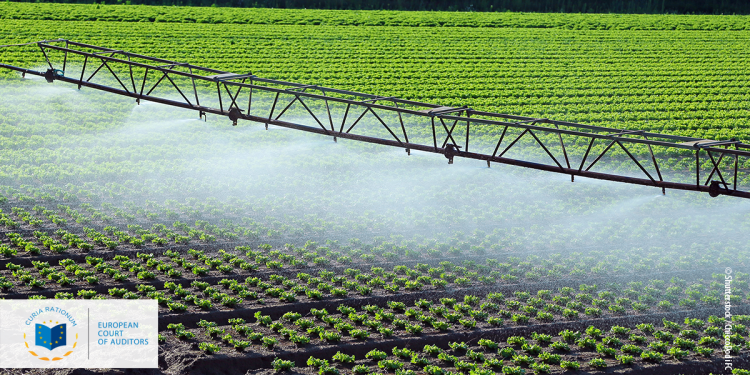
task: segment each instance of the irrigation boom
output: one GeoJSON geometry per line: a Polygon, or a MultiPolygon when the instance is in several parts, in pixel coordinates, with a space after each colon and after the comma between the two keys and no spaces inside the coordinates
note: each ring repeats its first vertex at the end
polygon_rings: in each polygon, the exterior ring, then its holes
{"type": "Polygon", "coordinates": [[[707,192],[713,197],[720,195],[750,198],[748,186],[750,171],[740,166],[750,159],[750,145],[734,140],[712,140],[647,132],[642,130],[627,130],[539,118],[478,111],[466,106],[452,107],[312,85],[308,85],[258,77],[251,73],[239,74],[113,49],[59,39],[3,47],[34,48],[45,68],[35,70],[4,64],[0,66],[26,74],[44,77],[49,82],[60,81],[130,97],[139,102],[144,100],[197,111],[202,118],[208,113],[228,117],[235,125],[241,120],[294,129],[334,137],[402,148],[408,153],[414,150],[444,155],[451,164],[455,157],[483,160],[488,164],[499,163],[570,175],[572,182],[576,176],[662,188],[707,192]],[[655,148],[693,161],[673,178],[658,163],[655,148]],[[627,163],[638,176],[611,171],[622,169],[627,163]],[[598,164],[599,168],[616,164],[620,169],[610,167],[603,171],[591,170],[598,164]],[[523,150],[523,156],[509,157],[523,150]]]}

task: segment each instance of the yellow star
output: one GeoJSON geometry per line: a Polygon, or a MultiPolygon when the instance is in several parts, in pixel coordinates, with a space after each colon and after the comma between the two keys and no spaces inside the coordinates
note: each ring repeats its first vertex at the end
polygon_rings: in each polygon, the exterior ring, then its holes
{"type": "Polygon", "coordinates": [[[59,339],[62,339],[62,336],[60,336],[59,339]]]}
{"type": "Polygon", "coordinates": [[[42,342],[46,344],[46,341],[44,341],[42,342]]]}
{"type": "Polygon", "coordinates": [[[55,341],[56,345],[58,342],[59,341],[55,341]]]}
{"type": "Polygon", "coordinates": [[[56,321],[55,324],[58,324],[60,322],[56,321]]]}

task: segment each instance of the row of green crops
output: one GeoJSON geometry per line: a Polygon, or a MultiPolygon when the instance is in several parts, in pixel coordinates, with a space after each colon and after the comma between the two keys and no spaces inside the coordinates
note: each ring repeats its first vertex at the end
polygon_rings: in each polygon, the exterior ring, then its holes
{"type": "MultiPolygon", "coordinates": [[[[351,279],[363,279],[378,288],[386,283],[370,280],[381,278],[405,288],[405,282],[392,281],[400,275],[412,280],[422,276],[421,287],[444,287],[446,282],[458,285],[508,283],[568,277],[593,277],[627,275],[647,275],[653,272],[674,272],[725,266],[743,258],[747,252],[746,244],[738,242],[722,247],[718,244],[673,244],[667,247],[623,247],[623,232],[627,230],[635,237],[650,235],[665,236],[665,241],[674,241],[668,234],[677,225],[691,231],[706,226],[702,219],[658,222],[651,219],[627,222],[621,227],[606,226],[601,232],[556,233],[554,228],[547,230],[549,238],[530,228],[525,236],[519,228],[496,228],[490,233],[477,229],[469,234],[457,232],[448,237],[417,235],[410,237],[399,235],[367,237],[363,240],[344,230],[338,231],[336,223],[306,223],[310,218],[296,219],[286,216],[284,221],[263,214],[264,207],[244,202],[223,203],[191,199],[184,203],[169,199],[164,205],[148,200],[145,207],[130,202],[120,202],[122,208],[106,202],[95,205],[77,202],[61,189],[54,195],[33,188],[33,196],[23,194],[13,188],[10,207],[0,213],[7,243],[2,249],[3,258],[29,258],[62,254],[78,255],[116,250],[151,251],[174,258],[166,252],[171,244],[188,248],[216,243],[218,247],[233,248],[237,242],[246,244],[221,257],[229,268],[224,273],[243,270],[272,269],[296,270],[312,267],[326,267],[344,270],[350,268],[366,269],[366,274],[350,274],[351,279]],[[590,235],[597,246],[583,249],[567,248],[556,236],[578,244],[590,235]],[[33,204],[37,199],[52,200],[56,196],[69,196],[69,202],[48,208],[42,204],[33,204]],[[369,266],[374,261],[382,265],[377,268],[369,266]],[[336,237],[324,238],[326,233],[336,237]],[[523,254],[530,251],[538,254],[523,254]]],[[[204,264],[206,253],[189,251],[188,257],[204,264]]],[[[168,261],[192,272],[179,257],[168,261]]],[[[344,228],[356,228],[354,219],[339,222],[344,228]]],[[[208,271],[223,263],[220,259],[218,264],[209,264],[208,271]]],[[[719,229],[708,225],[709,230],[719,229]]]]}
{"type": "Polygon", "coordinates": [[[650,15],[585,14],[484,13],[464,12],[410,12],[388,11],[361,11],[211,8],[187,7],[48,4],[9,3],[0,4],[0,19],[21,19],[75,21],[145,22],[233,24],[325,25],[334,26],[396,26],[419,27],[481,27],[504,28],[543,28],[593,30],[749,30],[750,24],[748,16],[696,16],[650,15]]]}
{"type": "MultiPolygon", "coordinates": [[[[85,263],[69,259],[46,261],[50,257],[32,255],[30,261],[34,269],[12,260],[5,265],[9,272],[4,274],[2,290],[19,293],[29,289],[51,293],[63,292],[102,283],[113,283],[133,289],[133,283],[144,282],[175,292],[175,298],[193,302],[195,293],[210,296],[218,288],[239,298],[253,300],[264,296],[284,302],[294,302],[300,299],[312,301],[330,297],[342,298],[348,295],[395,294],[463,288],[469,293],[472,289],[499,283],[508,287],[561,278],[568,283],[587,274],[578,267],[586,267],[586,260],[575,265],[569,276],[564,273],[580,256],[574,253],[570,258],[562,259],[555,253],[548,259],[532,256],[515,266],[489,258],[482,265],[473,260],[465,260],[459,266],[447,260],[416,264],[411,268],[404,263],[381,261],[368,269],[365,265],[352,264],[350,269],[323,262],[327,258],[313,254],[314,264],[308,266],[307,261],[274,249],[269,245],[261,245],[257,252],[243,245],[236,249],[247,253],[219,250],[217,257],[190,248],[186,257],[172,250],[166,250],[163,256],[142,252],[135,256],[117,255],[110,259],[114,252],[105,248],[85,257],[85,263]],[[195,290],[186,291],[181,287],[196,279],[207,278],[208,283],[189,283],[195,290]],[[552,266],[547,276],[538,262],[552,266]],[[319,270],[322,265],[330,270],[319,270]]],[[[532,300],[528,292],[514,292],[517,302],[507,303],[508,310],[523,310],[532,317],[542,308],[550,313],[562,313],[564,308],[573,309],[567,315],[578,318],[578,312],[597,317],[608,311],[614,314],[624,313],[628,308],[638,312],[721,305],[723,289],[722,274],[713,274],[714,281],[697,280],[689,283],[675,276],[668,280],[632,281],[625,288],[616,282],[609,282],[602,286],[581,284],[579,295],[570,287],[561,287],[559,299],[551,291],[539,292],[532,300]],[[548,305],[553,300],[558,306],[548,305]]],[[[77,246],[85,242],[70,232],[58,229],[57,235],[64,233],[60,242],[53,237],[37,235],[43,244],[64,253],[68,241],[79,241],[77,246]]],[[[742,303],[748,291],[747,274],[738,271],[731,292],[731,303],[742,303]]],[[[21,241],[28,250],[35,242],[15,233],[8,233],[9,245],[2,245],[3,255],[13,258],[14,247],[21,241]]],[[[503,293],[493,293],[492,302],[506,303],[503,293]]],[[[600,263],[591,270],[606,270],[606,264],[600,263]]],[[[519,257],[508,257],[509,262],[519,262],[519,257]]],[[[321,253],[333,253],[325,247],[320,247],[321,253]]],[[[501,316],[508,318],[511,314],[504,309],[501,316]]],[[[491,310],[502,310],[496,304],[491,310]]],[[[163,305],[172,300],[165,299],[163,305]]]]}
{"type": "MultiPolygon", "coordinates": [[[[706,321],[687,317],[682,324],[663,319],[662,324],[641,323],[628,327],[616,325],[604,330],[591,326],[582,331],[563,330],[556,334],[549,334],[533,332],[527,336],[510,336],[499,342],[483,338],[472,344],[458,341],[425,346],[421,349],[395,347],[389,352],[373,349],[360,358],[355,355],[348,355],[346,348],[327,360],[311,356],[305,364],[297,364],[298,367],[310,366],[318,369],[320,374],[366,374],[382,371],[411,374],[421,370],[429,374],[523,374],[525,368],[536,373],[549,373],[552,366],[568,370],[586,369],[601,372],[607,367],[621,365],[631,366],[637,363],[658,363],[664,360],[697,360],[720,356],[724,319],[711,315],[706,321]],[[578,363],[584,357],[595,357],[585,363],[578,363]]],[[[201,350],[213,354],[227,347],[239,350],[272,351],[278,344],[278,340],[266,336],[256,330],[262,319],[261,315],[256,324],[246,323],[244,319],[229,319],[229,325],[218,326],[215,322],[201,321],[199,329],[187,330],[183,324],[170,324],[169,340],[210,340],[201,343],[201,350]]],[[[735,332],[730,337],[729,351],[735,355],[746,349],[748,343],[746,327],[738,322],[748,322],[748,316],[736,316],[735,332]]],[[[280,328],[289,332],[288,337],[297,338],[299,326],[310,326],[296,322],[314,323],[308,319],[291,314],[283,318],[293,328],[280,328]]],[[[273,365],[276,371],[288,370],[296,364],[278,359],[273,365]]],[[[306,343],[298,341],[297,346],[305,346],[306,343]]]]}

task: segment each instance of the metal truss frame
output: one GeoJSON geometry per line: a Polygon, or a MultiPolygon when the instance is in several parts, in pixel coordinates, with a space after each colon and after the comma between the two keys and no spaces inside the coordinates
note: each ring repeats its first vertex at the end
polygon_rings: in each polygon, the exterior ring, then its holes
{"type": "Polygon", "coordinates": [[[479,111],[466,107],[452,107],[325,87],[261,78],[251,73],[239,74],[113,49],[61,39],[28,43],[38,46],[49,68],[45,72],[4,64],[0,67],[46,78],[49,83],[56,80],[130,97],[139,102],[144,100],[197,111],[202,118],[209,113],[228,117],[236,126],[238,119],[299,130],[328,136],[402,148],[408,153],[412,150],[443,154],[451,164],[455,157],[483,160],[489,165],[493,162],[570,175],[572,181],[576,176],[662,188],[706,192],[713,196],[726,195],[750,199],[750,191],[738,188],[738,180],[750,176],[750,172],[740,168],[739,158],[750,158],[750,146],[734,139],[720,141],[647,132],[642,130],[626,130],[561,121],[479,111]],[[665,180],[652,147],[689,150],[695,155],[694,183],[665,180]],[[614,149],[620,149],[646,177],[634,177],[610,172],[604,173],[590,170],[614,149]],[[504,156],[527,134],[549,158],[548,164],[504,156]],[[490,126],[496,129],[497,142],[493,152],[470,152],[472,126],[490,126]],[[404,121],[404,114],[428,118],[432,131],[432,142],[409,142],[410,124],[404,121]],[[368,112],[388,131],[390,138],[374,137],[358,132],[356,127],[368,112]],[[301,104],[317,126],[305,125],[280,119],[295,102],[301,104]],[[562,136],[586,140],[588,147],[579,165],[574,164],[562,136]],[[253,92],[270,94],[274,98],[267,116],[250,115],[254,101],[253,92]],[[204,95],[196,83],[202,81],[215,85],[218,108],[200,104],[204,95]],[[72,55],[83,59],[80,75],[68,78],[65,73],[72,55]],[[641,163],[631,151],[634,145],[646,145],[650,155],[650,163],[641,163]],[[169,85],[178,92],[183,101],[172,99],[155,94],[155,89],[169,85]],[[541,139],[541,135],[557,137],[562,153],[556,156],[541,139]],[[109,72],[119,85],[107,85],[91,82],[105,71],[109,72]],[[330,103],[347,106],[340,124],[331,114],[330,103]],[[324,102],[327,113],[325,117],[316,116],[308,104],[313,101],[324,102]],[[701,177],[701,156],[713,166],[704,181],[701,177]],[[733,170],[725,175],[720,167],[725,158],[733,159],[733,170]],[[295,97],[280,112],[280,95],[295,97]],[[605,142],[604,151],[591,153],[596,142],[605,142]],[[509,128],[521,132],[505,143],[509,128]],[[52,50],[62,57],[62,62],[51,61],[52,50]],[[458,127],[465,135],[464,140],[454,135],[458,127]],[[360,111],[360,115],[352,123],[350,114],[360,111]],[[134,74],[134,68],[144,70],[143,77],[134,74]],[[116,65],[126,71],[119,74],[112,68],[116,65]],[[384,120],[387,113],[399,120],[384,120]],[[656,172],[650,174],[646,167],[656,172]]]}

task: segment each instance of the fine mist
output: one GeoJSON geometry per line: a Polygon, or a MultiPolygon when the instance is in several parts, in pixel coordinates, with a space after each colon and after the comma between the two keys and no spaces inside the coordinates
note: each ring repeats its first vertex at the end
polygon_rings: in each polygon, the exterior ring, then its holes
{"type": "Polygon", "coordinates": [[[686,247],[709,244],[734,245],[747,241],[750,202],[730,197],[711,198],[701,193],[668,191],[664,197],[658,189],[580,178],[571,184],[569,177],[519,168],[456,158],[455,164],[449,166],[444,156],[417,152],[407,156],[404,150],[323,136],[242,121],[234,128],[228,118],[209,115],[207,121],[197,119],[197,113],[147,102],[137,105],[129,99],[85,89],[79,92],[61,83],[49,84],[35,80],[9,82],[0,89],[0,95],[9,99],[2,107],[3,177],[6,184],[32,186],[51,185],[102,197],[119,207],[143,207],[147,200],[161,206],[165,201],[214,200],[230,205],[240,202],[253,209],[238,213],[273,225],[287,236],[303,243],[308,239],[393,238],[428,247],[441,242],[463,243],[465,247],[488,252],[531,251],[553,248],[574,250],[640,247],[686,247]],[[29,114],[27,108],[41,109],[29,114]]]}

